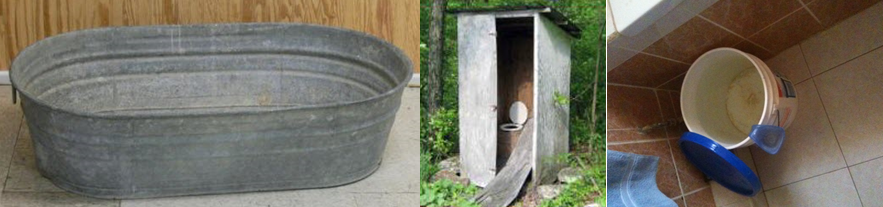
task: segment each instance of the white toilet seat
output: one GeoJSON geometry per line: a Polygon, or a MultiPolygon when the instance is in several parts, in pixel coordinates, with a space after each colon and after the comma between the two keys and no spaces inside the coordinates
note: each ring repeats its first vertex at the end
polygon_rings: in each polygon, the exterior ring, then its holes
{"type": "Polygon", "coordinates": [[[518,131],[522,129],[523,125],[521,124],[511,123],[508,123],[500,125],[500,130],[510,132],[514,131],[518,131]]]}
{"type": "Polygon", "coordinates": [[[528,117],[528,110],[526,106],[523,102],[519,101],[517,101],[510,105],[509,110],[509,120],[513,123],[515,123],[520,125],[524,124],[528,117]]]}
{"type": "Polygon", "coordinates": [[[517,131],[521,130],[525,121],[526,121],[528,115],[526,106],[522,101],[517,101],[510,105],[509,112],[509,119],[514,123],[509,123],[503,124],[499,126],[500,130],[508,132],[517,131]]]}

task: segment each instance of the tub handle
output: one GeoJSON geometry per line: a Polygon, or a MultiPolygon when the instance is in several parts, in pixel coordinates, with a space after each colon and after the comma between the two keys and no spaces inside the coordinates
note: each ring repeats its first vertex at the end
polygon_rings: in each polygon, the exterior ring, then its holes
{"type": "Polygon", "coordinates": [[[17,91],[15,87],[14,86],[10,88],[12,88],[12,100],[13,104],[16,104],[17,102],[17,91]]]}

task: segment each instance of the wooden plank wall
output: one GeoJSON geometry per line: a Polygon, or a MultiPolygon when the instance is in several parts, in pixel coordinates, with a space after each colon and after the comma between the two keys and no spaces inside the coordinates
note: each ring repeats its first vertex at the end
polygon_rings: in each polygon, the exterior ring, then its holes
{"type": "Polygon", "coordinates": [[[414,64],[414,71],[419,73],[419,0],[413,0],[0,0],[0,70],[8,70],[10,63],[17,53],[29,45],[45,37],[65,32],[89,28],[112,26],[170,24],[189,24],[235,22],[299,22],[328,25],[348,28],[369,33],[387,40],[404,50],[414,64]]]}

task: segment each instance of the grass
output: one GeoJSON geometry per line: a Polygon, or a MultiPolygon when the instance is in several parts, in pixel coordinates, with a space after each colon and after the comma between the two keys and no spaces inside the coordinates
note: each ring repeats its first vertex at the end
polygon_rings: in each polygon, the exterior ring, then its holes
{"type": "Polygon", "coordinates": [[[430,207],[454,206],[463,207],[479,207],[479,205],[471,201],[472,196],[478,191],[477,187],[473,185],[466,186],[458,184],[446,179],[443,179],[433,183],[421,182],[420,205],[430,207]]]}
{"type": "Polygon", "coordinates": [[[541,201],[540,207],[564,207],[568,206],[577,207],[581,207],[589,203],[597,203],[603,206],[606,204],[606,168],[603,162],[599,164],[583,169],[583,176],[581,180],[567,184],[559,196],[553,199],[541,201]]]}

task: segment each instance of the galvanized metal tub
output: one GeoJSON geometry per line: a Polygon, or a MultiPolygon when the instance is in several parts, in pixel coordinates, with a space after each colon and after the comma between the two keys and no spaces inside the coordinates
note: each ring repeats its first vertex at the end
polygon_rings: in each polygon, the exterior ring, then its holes
{"type": "Polygon", "coordinates": [[[58,187],[75,193],[102,198],[135,198],[325,187],[347,184],[365,178],[378,168],[403,90],[412,74],[410,62],[399,49],[382,40],[359,32],[329,27],[298,24],[215,24],[207,25],[124,27],[85,30],[62,34],[41,40],[21,52],[12,65],[11,80],[21,95],[21,102],[34,143],[38,169],[58,187]]]}

